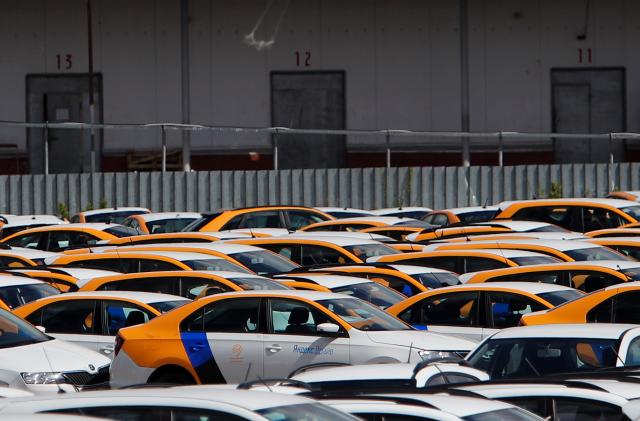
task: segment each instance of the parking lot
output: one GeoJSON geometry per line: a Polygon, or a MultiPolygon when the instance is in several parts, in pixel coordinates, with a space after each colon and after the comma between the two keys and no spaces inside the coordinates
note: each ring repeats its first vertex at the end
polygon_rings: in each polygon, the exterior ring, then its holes
{"type": "Polygon", "coordinates": [[[55,215],[3,215],[0,254],[0,414],[7,419],[18,414],[58,413],[67,418],[84,416],[121,420],[350,420],[636,420],[640,414],[640,311],[640,206],[637,192],[614,192],[606,198],[546,199],[505,202],[485,206],[435,210],[423,207],[376,209],[276,206],[231,209],[211,213],[155,212],[138,206],[82,211],[64,220],[55,215]]]}

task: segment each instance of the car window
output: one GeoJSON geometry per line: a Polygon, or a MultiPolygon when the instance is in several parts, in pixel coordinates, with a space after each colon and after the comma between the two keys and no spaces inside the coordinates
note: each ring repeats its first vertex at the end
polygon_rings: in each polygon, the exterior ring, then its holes
{"type": "Polygon", "coordinates": [[[176,295],[180,295],[178,293],[179,277],[164,277],[160,278],[135,278],[115,281],[104,283],[95,290],[124,291],[133,291],[152,292],[176,295]]]}
{"type": "Polygon", "coordinates": [[[521,209],[514,214],[512,219],[517,220],[530,220],[550,223],[555,224],[573,231],[583,232],[582,217],[582,212],[580,207],[562,206],[537,206],[521,209]]]}
{"type": "Polygon", "coordinates": [[[25,319],[35,325],[43,326],[48,333],[71,334],[95,334],[96,330],[96,316],[95,312],[96,300],[63,300],[44,306],[38,314],[33,313],[25,319]]]}
{"type": "Polygon", "coordinates": [[[421,290],[408,281],[399,277],[394,276],[385,274],[376,274],[358,273],[360,274],[353,273],[354,276],[364,276],[373,281],[379,283],[405,295],[405,296],[410,297],[423,291],[421,290]]]}
{"type": "MultiPolygon", "coordinates": [[[[636,260],[640,260],[640,247],[635,246],[619,245],[610,245],[609,247],[624,255],[625,256],[630,257],[636,260]]],[[[635,234],[632,235],[635,236],[635,234]]]]}
{"type": "Polygon", "coordinates": [[[132,273],[139,272],[138,267],[138,259],[129,259],[108,258],[104,259],[92,259],[80,260],[68,263],[67,266],[74,267],[82,267],[107,270],[125,273],[132,273]]]}
{"type": "Polygon", "coordinates": [[[511,398],[513,397],[500,398],[500,400],[514,405],[521,408],[529,411],[541,417],[546,418],[552,414],[552,404],[550,399],[545,397],[531,396],[520,396],[511,398]]]}
{"type": "Polygon", "coordinates": [[[487,292],[488,315],[490,320],[490,327],[498,329],[517,326],[522,316],[531,312],[538,311],[546,309],[546,307],[532,299],[518,294],[499,292],[487,292]]]}
{"type": "Polygon", "coordinates": [[[487,222],[491,220],[496,216],[497,212],[496,210],[485,210],[483,211],[469,212],[461,213],[456,216],[459,218],[462,223],[467,224],[483,222],[487,222]]]}
{"type": "Polygon", "coordinates": [[[270,332],[276,334],[307,335],[317,335],[317,325],[323,323],[336,323],[323,312],[304,302],[292,300],[280,299],[271,299],[269,311],[270,325],[270,332]]]}
{"type": "Polygon", "coordinates": [[[431,224],[439,226],[447,226],[449,222],[448,217],[444,214],[435,214],[431,223],[431,224]]]}
{"type": "Polygon", "coordinates": [[[571,284],[568,286],[587,292],[591,292],[613,285],[624,282],[622,280],[612,275],[603,272],[589,271],[571,271],[571,284]]]}
{"type": "Polygon", "coordinates": [[[620,216],[613,211],[601,208],[589,207],[583,208],[584,230],[586,232],[604,229],[615,228],[626,223],[620,216]]]}
{"type": "Polygon", "coordinates": [[[103,407],[98,406],[94,407],[72,408],[59,410],[47,411],[42,413],[84,415],[89,416],[110,419],[132,421],[218,421],[222,420],[229,421],[244,421],[246,418],[225,412],[207,409],[183,407],[166,407],[157,405],[151,406],[121,406],[112,405],[103,407]]]}
{"type": "Polygon", "coordinates": [[[478,305],[479,295],[477,292],[469,291],[467,292],[441,294],[426,298],[415,304],[411,308],[400,314],[400,318],[411,324],[465,326],[476,326],[479,324],[478,315],[478,305]]]}
{"type": "Polygon", "coordinates": [[[305,226],[315,223],[321,222],[326,219],[314,213],[308,211],[298,210],[288,210],[286,212],[288,216],[289,222],[289,226],[288,228],[297,230],[305,226]]]}
{"type": "Polygon", "coordinates": [[[306,266],[326,264],[341,264],[351,262],[351,260],[347,260],[340,252],[329,247],[312,245],[301,245],[301,265],[306,266]]]}
{"type": "Polygon", "coordinates": [[[89,234],[83,232],[67,231],[53,231],[49,233],[48,243],[46,249],[52,251],[59,251],[76,246],[86,246],[92,243],[95,243],[96,238],[89,234]]]}
{"type": "Polygon", "coordinates": [[[38,233],[24,234],[8,241],[5,243],[13,247],[18,247],[34,249],[38,249],[39,244],[42,238],[47,233],[38,233]]]}
{"type": "Polygon", "coordinates": [[[207,305],[198,310],[184,320],[181,325],[181,331],[194,332],[202,331],[206,332],[219,333],[225,332],[234,333],[255,333],[259,331],[260,298],[237,298],[217,301],[207,305]]]}
{"type": "Polygon", "coordinates": [[[117,301],[107,301],[103,302],[103,320],[104,322],[102,334],[109,336],[115,336],[121,328],[132,326],[145,323],[156,316],[154,314],[135,304],[123,301],[117,301]]]}
{"type": "Polygon", "coordinates": [[[615,297],[614,312],[614,322],[619,323],[640,324],[640,311],[638,311],[638,304],[640,301],[640,291],[632,291],[619,294],[615,297]]]}
{"type": "Polygon", "coordinates": [[[587,312],[586,317],[587,322],[592,323],[611,323],[613,316],[613,298],[609,298],[604,301],[587,312]]]}
{"type": "Polygon", "coordinates": [[[296,253],[296,249],[300,246],[285,244],[261,244],[260,247],[269,250],[295,262],[299,264],[301,263],[299,257],[299,253],[296,253]]]}
{"type": "Polygon", "coordinates": [[[262,250],[260,251],[250,251],[231,254],[229,256],[259,275],[266,275],[278,273],[288,272],[300,266],[288,260],[282,256],[267,250],[262,250]]]}
{"type": "Polygon", "coordinates": [[[569,272],[565,271],[542,271],[538,272],[526,272],[488,278],[486,282],[534,282],[543,283],[566,286],[571,286],[569,272]]]}
{"type": "Polygon", "coordinates": [[[461,258],[449,256],[444,257],[422,257],[416,258],[404,259],[398,262],[403,264],[412,265],[423,266],[445,270],[458,273],[461,269],[461,258]]]}
{"type": "Polygon", "coordinates": [[[481,271],[490,270],[509,267],[507,263],[489,258],[475,257],[465,257],[465,268],[464,273],[481,271]]]}
{"type": "Polygon", "coordinates": [[[22,268],[32,266],[23,260],[15,257],[4,256],[0,256],[0,266],[7,268],[22,268]]]}
{"type": "Polygon", "coordinates": [[[636,366],[640,365],[640,335],[632,340],[629,345],[625,359],[625,366],[636,366]]]}
{"type": "Polygon", "coordinates": [[[173,263],[155,259],[143,259],[145,258],[139,260],[139,272],[145,272],[168,271],[176,270],[179,268],[173,263]]]}
{"type": "Polygon", "coordinates": [[[418,416],[406,415],[391,413],[386,413],[379,409],[376,413],[364,413],[356,411],[350,413],[365,421],[431,421],[431,420],[435,421],[438,419],[426,417],[422,415],[418,416]]]}
{"type": "Polygon", "coordinates": [[[233,289],[227,285],[210,278],[199,278],[186,277],[178,279],[179,283],[175,283],[181,289],[174,295],[179,295],[191,299],[195,299],[202,294],[207,296],[219,293],[232,291],[233,289]]]}
{"type": "MultiPolygon", "coordinates": [[[[265,211],[253,212],[245,214],[242,220],[238,224],[237,228],[241,229],[252,228],[285,228],[282,222],[280,211],[273,210],[275,211],[265,211]]],[[[225,226],[223,229],[230,229],[225,226]]]]}
{"type": "Polygon", "coordinates": [[[48,296],[60,294],[59,290],[48,284],[43,282],[31,284],[11,285],[0,288],[0,299],[11,309],[48,296]]]}
{"type": "Polygon", "coordinates": [[[559,397],[554,398],[556,411],[556,419],[559,421],[596,421],[605,420],[609,421],[626,420],[628,419],[622,412],[620,407],[605,402],[592,400],[569,397],[559,397]]]}

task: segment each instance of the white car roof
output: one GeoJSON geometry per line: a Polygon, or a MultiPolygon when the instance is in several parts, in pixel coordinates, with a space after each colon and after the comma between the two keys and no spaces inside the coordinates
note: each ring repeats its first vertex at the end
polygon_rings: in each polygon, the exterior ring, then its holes
{"type": "Polygon", "coordinates": [[[318,210],[326,213],[337,212],[356,212],[365,214],[370,215],[374,215],[373,211],[366,210],[357,208],[339,207],[316,207],[314,208],[318,210]]]}
{"type": "Polygon", "coordinates": [[[343,238],[348,238],[386,242],[395,242],[395,240],[390,237],[375,233],[370,233],[355,231],[315,231],[309,232],[301,231],[297,231],[293,233],[288,233],[285,237],[291,236],[296,238],[302,236],[320,240],[318,237],[332,237],[339,236],[343,238]]]}
{"type": "Polygon", "coordinates": [[[507,201],[501,202],[498,206],[502,211],[511,205],[517,203],[534,204],[538,203],[542,206],[547,206],[543,203],[547,202],[560,203],[581,202],[586,205],[590,204],[598,204],[611,206],[617,208],[622,208],[630,206],[639,206],[636,202],[618,199],[594,198],[564,198],[560,199],[537,199],[529,200],[507,201]]]}
{"type": "Polygon", "coordinates": [[[330,243],[341,247],[371,244],[382,244],[378,241],[372,240],[367,233],[365,238],[346,236],[340,235],[343,233],[336,232],[332,232],[322,235],[316,235],[318,232],[300,232],[302,233],[292,234],[284,238],[303,239],[330,243]]]}
{"type": "MultiPolygon", "coordinates": [[[[238,272],[224,271],[206,271],[200,270],[202,271],[194,271],[189,274],[195,274],[199,273],[219,276],[228,279],[243,278],[249,278],[262,279],[273,280],[269,278],[255,274],[249,273],[238,272]]],[[[182,271],[175,271],[179,273],[182,273],[182,271]]]]}
{"type": "Polygon", "coordinates": [[[508,228],[514,231],[519,232],[525,232],[536,229],[550,226],[554,225],[549,223],[536,221],[505,220],[497,220],[493,221],[485,222],[480,222],[469,225],[472,226],[498,226],[508,228]]]}
{"type": "MultiPolygon", "coordinates": [[[[353,299],[353,297],[346,295],[329,292],[312,291],[302,290],[275,290],[270,293],[280,296],[295,298],[303,298],[312,301],[316,301],[332,299],[353,299]]],[[[251,296],[256,295],[263,296],[265,291],[235,291],[233,292],[227,292],[214,295],[217,297],[244,295],[251,296]]]]}
{"type": "Polygon", "coordinates": [[[69,224],[69,228],[72,229],[93,229],[103,231],[106,229],[116,227],[121,227],[122,225],[114,223],[75,223],[73,224],[69,224]]]}
{"type": "MultiPolygon", "coordinates": [[[[560,251],[564,251],[580,249],[593,248],[594,246],[603,247],[598,245],[583,241],[550,240],[530,239],[525,240],[511,239],[501,240],[473,241],[473,244],[478,245],[489,244],[493,246],[497,244],[510,244],[537,245],[552,248],[560,251]]],[[[439,243],[435,244],[427,245],[425,250],[437,250],[444,245],[454,246],[457,243],[439,243]]]]}
{"type": "Polygon", "coordinates": [[[458,215],[466,213],[486,211],[499,211],[499,206],[495,206],[491,205],[493,206],[479,206],[465,207],[445,209],[444,210],[448,211],[454,214],[458,215]]]}
{"type": "Polygon", "coordinates": [[[219,387],[200,385],[168,388],[151,388],[101,391],[88,391],[76,394],[76,393],[41,395],[30,398],[19,398],[3,400],[0,404],[2,413],[28,413],[68,408],[89,407],[99,403],[103,405],[130,405],[134,402],[141,404],[155,401],[159,403],[164,402],[168,405],[182,403],[182,400],[225,403],[249,410],[255,411],[270,407],[300,404],[318,403],[311,399],[295,395],[279,394],[274,393],[234,389],[230,390],[219,387]]]}
{"type": "Polygon", "coordinates": [[[352,414],[392,414],[396,416],[406,417],[409,419],[420,419],[443,421],[463,421],[459,417],[443,411],[420,405],[419,403],[399,403],[391,401],[373,398],[362,398],[358,399],[354,398],[348,399],[324,399],[322,402],[336,409],[352,414]]]}
{"type": "Polygon", "coordinates": [[[499,331],[489,338],[498,340],[502,339],[537,338],[574,338],[597,339],[618,339],[626,332],[631,329],[640,328],[638,325],[626,324],[595,323],[581,324],[560,324],[544,325],[522,326],[504,329],[499,331]]]}
{"type": "Polygon", "coordinates": [[[492,283],[484,283],[464,284],[439,288],[435,291],[439,292],[463,290],[487,289],[500,288],[506,288],[526,292],[537,295],[551,292],[564,291],[574,291],[576,289],[559,285],[534,282],[494,282],[492,283]]]}
{"type": "Polygon", "coordinates": [[[108,208],[96,209],[83,212],[85,216],[91,216],[109,213],[127,212],[134,211],[142,211],[149,214],[150,210],[143,207],[119,207],[117,208],[108,208]]]}
{"type": "Polygon", "coordinates": [[[378,222],[383,223],[387,225],[394,225],[402,223],[406,223],[408,221],[420,221],[412,218],[399,217],[387,216],[364,216],[362,217],[356,217],[339,219],[338,221],[342,223],[357,222],[378,222]]]}
{"type": "Polygon", "coordinates": [[[370,211],[373,214],[381,216],[384,216],[388,214],[392,215],[396,213],[407,212],[412,212],[419,211],[430,212],[434,210],[432,208],[415,206],[413,207],[405,207],[387,208],[377,209],[370,211]]]}
{"type": "Polygon", "coordinates": [[[164,247],[187,248],[198,248],[215,251],[225,254],[245,253],[248,252],[264,251],[264,249],[255,246],[222,242],[212,242],[210,243],[162,243],[134,244],[127,246],[121,246],[117,247],[118,252],[122,251],[124,252],[133,251],[137,249],[148,247],[164,247]]]}
{"type": "MultiPolygon", "coordinates": [[[[624,397],[615,393],[601,390],[595,390],[589,387],[590,382],[586,382],[582,388],[579,384],[572,385],[536,383],[490,384],[481,384],[457,387],[460,389],[469,391],[480,394],[491,399],[501,399],[530,396],[574,397],[595,400],[612,404],[619,406],[626,404],[629,398],[624,397]]],[[[635,384],[635,389],[638,389],[637,384],[635,384]]],[[[637,392],[635,396],[640,396],[637,392]]]]}
{"type": "Polygon", "coordinates": [[[242,234],[246,235],[250,238],[255,237],[258,235],[261,235],[269,237],[276,237],[286,235],[290,233],[289,229],[281,228],[241,228],[243,229],[226,230],[221,232],[227,232],[231,234],[242,234]]]}
{"type": "Polygon", "coordinates": [[[450,252],[477,252],[489,254],[508,259],[522,257],[542,257],[551,258],[553,257],[542,253],[523,250],[511,249],[461,249],[459,250],[437,250],[435,251],[450,252]]]}
{"type": "MultiPolygon", "coordinates": [[[[63,297],[80,298],[84,297],[103,298],[119,298],[133,300],[147,304],[176,301],[184,301],[189,302],[190,300],[184,297],[167,294],[146,292],[134,291],[86,291],[82,292],[75,292],[65,293],[63,297]]],[[[47,300],[47,297],[37,300],[47,300]]]]}
{"type": "MultiPolygon", "coordinates": [[[[58,271],[62,271],[73,277],[74,277],[80,280],[88,280],[93,278],[111,276],[120,275],[120,272],[98,269],[85,268],[75,267],[56,267],[55,270],[58,271]]],[[[47,270],[45,267],[43,270],[47,270]]]]}
{"type": "MultiPolygon", "coordinates": [[[[164,251],[139,251],[133,250],[123,251],[117,250],[117,252],[113,250],[107,250],[100,254],[118,255],[127,256],[135,253],[140,255],[152,257],[155,256],[160,256],[174,259],[179,261],[200,260],[210,260],[222,259],[224,258],[204,253],[186,252],[164,251]]],[[[44,263],[51,264],[55,264],[56,259],[48,260],[44,263]]]]}
{"type": "Polygon", "coordinates": [[[160,213],[150,213],[138,215],[146,222],[152,222],[161,220],[180,219],[200,219],[202,216],[202,214],[193,212],[162,212],[160,213]]]}
{"type": "Polygon", "coordinates": [[[447,273],[457,275],[453,272],[446,270],[437,268],[433,268],[421,266],[412,265],[398,264],[391,263],[389,266],[399,271],[409,275],[413,275],[427,273],[447,273]]]}
{"type": "Polygon", "coordinates": [[[22,226],[26,226],[38,224],[46,224],[50,225],[61,224],[67,224],[67,222],[54,215],[21,215],[17,216],[6,216],[7,222],[2,228],[8,228],[22,226]]]}
{"type": "MultiPolygon", "coordinates": [[[[625,378],[615,379],[608,379],[604,378],[600,379],[596,378],[592,379],[586,378],[577,378],[572,380],[582,382],[594,385],[606,390],[608,393],[617,395],[627,399],[636,399],[640,398],[640,387],[638,387],[638,383],[634,381],[625,381],[625,378]]],[[[636,376],[635,380],[637,380],[636,376]]]]}
{"type": "MultiPolygon", "coordinates": [[[[321,274],[317,275],[299,274],[294,274],[293,277],[308,280],[322,286],[324,286],[330,289],[343,287],[351,285],[367,283],[373,283],[368,279],[354,276],[334,275],[325,275],[321,274]]],[[[283,281],[288,279],[285,274],[283,278],[278,277],[277,280],[283,281]]]]}
{"type": "Polygon", "coordinates": [[[52,257],[61,255],[58,253],[50,252],[36,249],[22,248],[16,247],[12,247],[9,249],[4,249],[0,248],[0,253],[4,255],[14,255],[24,257],[30,259],[35,259],[52,257]]]}
{"type": "MultiPolygon", "coordinates": [[[[424,402],[440,410],[463,418],[469,416],[477,414],[505,409],[514,408],[514,406],[510,404],[498,401],[481,398],[470,397],[455,395],[450,395],[445,393],[423,394],[405,394],[386,393],[378,395],[402,398],[409,398],[424,402]]],[[[375,398],[376,394],[371,396],[375,398]]]]}
{"type": "Polygon", "coordinates": [[[25,285],[44,284],[44,282],[37,279],[17,275],[15,276],[10,275],[0,274],[0,287],[14,286],[21,285],[25,285]]]}

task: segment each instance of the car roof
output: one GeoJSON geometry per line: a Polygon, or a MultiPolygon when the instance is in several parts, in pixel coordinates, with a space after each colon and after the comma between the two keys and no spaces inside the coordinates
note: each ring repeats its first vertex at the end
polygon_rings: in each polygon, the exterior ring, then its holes
{"type": "MultiPolygon", "coordinates": [[[[71,292],[53,296],[53,297],[74,298],[80,298],[89,297],[93,298],[116,299],[120,298],[123,299],[133,300],[147,304],[171,301],[192,301],[184,297],[174,295],[158,293],[135,291],[86,291],[84,292],[71,292]]],[[[49,300],[52,298],[46,297],[39,300],[49,300]]]]}
{"type": "MultiPolygon", "coordinates": [[[[524,250],[512,249],[462,249],[458,250],[452,249],[443,250],[425,251],[425,253],[433,253],[431,252],[440,253],[440,252],[447,253],[453,252],[456,253],[482,253],[499,256],[507,259],[521,257],[544,257],[548,258],[552,257],[546,254],[524,250]]],[[[418,253],[423,253],[421,252],[415,252],[418,253]]]]}
{"type": "Polygon", "coordinates": [[[485,211],[498,211],[500,207],[496,206],[472,206],[470,207],[464,207],[444,209],[442,211],[450,212],[457,215],[467,213],[485,211]]]}
{"type": "Polygon", "coordinates": [[[431,291],[432,292],[448,292],[462,290],[473,290],[477,289],[481,290],[488,289],[501,289],[499,288],[511,289],[526,292],[537,295],[551,292],[562,291],[574,291],[576,289],[560,285],[534,282],[493,282],[491,283],[484,283],[464,284],[438,288],[431,291]]]}
{"type": "Polygon", "coordinates": [[[408,363],[387,363],[383,364],[366,364],[346,366],[330,367],[307,371],[294,375],[293,379],[304,382],[337,381],[345,380],[376,379],[410,379],[413,375],[414,370],[416,365],[408,363]]]}
{"type": "MultiPolygon", "coordinates": [[[[599,237],[592,237],[589,242],[597,243],[599,241],[625,242],[634,243],[638,243],[640,246],[640,236],[637,237],[633,236],[610,237],[607,236],[603,236],[599,237]]],[[[640,232],[640,229],[636,228],[632,229],[640,232]]]]}
{"type": "MultiPolygon", "coordinates": [[[[525,396],[529,397],[538,396],[575,397],[581,397],[586,399],[601,400],[605,399],[606,401],[620,406],[626,403],[629,398],[623,396],[612,391],[599,390],[589,385],[592,382],[582,382],[578,379],[578,383],[569,383],[565,384],[552,382],[546,383],[507,382],[503,383],[481,383],[456,387],[459,390],[464,390],[483,395],[491,399],[505,399],[509,397],[521,397],[525,396]]],[[[638,390],[638,385],[635,383],[635,389],[638,390]]],[[[640,396],[637,392],[635,396],[640,396]]]]}
{"type": "Polygon", "coordinates": [[[67,222],[54,215],[17,215],[5,216],[5,219],[7,219],[7,223],[2,228],[7,228],[19,226],[26,226],[34,224],[69,224],[67,222]]]}
{"type": "Polygon", "coordinates": [[[630,206],[639,206],[636,202],[618,199],[596,198],[562,198],[560,199],[535,199],[529,200],[507,201],[502,202],[498,205],[501,210],[503,210],[512,205],[519,204],[533,205],[538,204],[541,206],[546,206],[546,203],[550,203],[549,207],[555,204],[571,203],[573,202],[584,203],[585,205],[594,204],[606,205],[617,208],[622,208],[630,206]]]}
{"type": "Polygon", "coordinates": [[[152,222],[161,220],[174,219],[179,219],[183,218],[188,219],[198,219],[202,217],[201,213],[189,212],[162,212],[158,213],[149,213],[137,215],[146,222],[152,222]]]}
{"type": "MultiPolygon", "coordinates": [[[[352,231],[342,231],[338,232],[334,231],[314,231],[310,232],[302,231],[295,231],[297,232],[284,234],[281,238],[286,238],[291,237],[295,238],[302,237],[307,237],[319,240],[321,240],[327,237],[340,237],[344,239],[350,238],[354,240],[375,241],[395,241],[390,237],[375,233],[352,231]]],[[[382,229],[386,227],[378,227],[382,229]]]]}
{"type": "MultiPolygon", "coordinates": [[[[491,244],[489,245],[504,244],[521,244],[524,246],[529,245],[533,245],[547,247],[563,251],[597,247],[602,247],[602,246],[584,241],[574,240],[569,241],[565,240],[548,240],[534,239],[521,240],[513,239],[485,241],[473,241],[472,244],[476,245],[491,244]]],[[[449,245],[454,245],[457,243],[438,243],[436,247],[446,244],[449,245]]],[[[430,245],[425,247],[431,247],[430,245]]]]}
{"type": "Polygon", "coordinates": [[[411,212],[420,211],[430,212],[434,209],[427,207],[411,206],[409,207],[403,207],[383,208],[377,209],[370,211],[372,213],[376,215],[384,216],[384,214],[389,213],[411,212]]]}
{"type": "Polygon", "coordinates": [[[353,297],[346,295],[329,292],[312,291],[304,290],[277,290],[267,291],[263,290],[257,291],[247,290],[249,291],[238,291],[221,293],[206,297],[201,298],[200,300],[205,300],[211,298],[241,296],[254,296],[263,297],[266,295],[277,297],[292,298],[300,298],[312,301],[317,301],[331,299],[352,299],[353,297]]]}
{"type": "MultiPolygon", "coordinates": [[[[298,279],[305,279],[326,287],[330,289],[343,287],[351,285],[367,283],[374,283],[368,279],[359,277],[344,275],[321,274],[317,275],[303,274],[296,274],[294,275],[290,275],[298,279]]],[[[286,280],[288,275],[284,275],[285,276],[277,279],[282,281],[286,280]]]]}
{"type": "Polygon", "coordinates": [[[172,248],[197,248],[215,251],[225,254],[245,253],[249,252],[264,251],[264,249],[255,246],[223,242],[213,242],[209,243],[153,243],[138,245],[134,244],[130,246],[121,246],[117,247],[118,252],[128,252],[147,247],[172,248]]]}
{"type": "Polygon", "coordinates": [[[471,224],[470,226],[499,226],[512,229],[513,231],[518,232],[527,231],[543,227],[554,226],[554,225],[546,222],[534,221],[508,220],[494,220],[486,222],[480,222],[471,224]]]}
{"type": "Polygon", "coordinates": [[[126,212],[135,211],[142,211],[148,213],[151,211],[147,208],[141,207],[118,207],[116,208],[105,208],[90,210],[82,212],[85,216],[90,216],[103,214],[108,213],[126,212]]]}
{"type": "Polygon", "coordinates": [[[444,393],[435,393],[431,394],[425,393],[420,394],[408,393],[386,393],[371,395],[372,397],[379,396],[384,396],[402,398],[411,398],[423,402],[443,411],[460,417],[464,417],[491,411],[496,411],[515,407],[513,405],[499,401],[476,397],[471,397],[456,395],[451,395],[444,393]]]}
{"type": "Polygon", "coordinates": [[[401,272],[411,275],[426,273],[446,273],[455,274],[454,272],[442,269],[413,265],[397,264],[393,263],[389,263],[389,266],[401,272]]]}
{"type": "MultiPolygon", "coordinates": [[[[376,222],[383,223],[388,225],[392,225],[405,222],[413,220],[410,218],[401,217],[385,216],[377,216],[365,216],[359,217],[345,218],[337,220],[332,220],[333,224],[326,224],[329,225],[333,225],[338,223],[361,222],[376,222]]],[[[322,224],[320,222],[316,224],[322,224]]],[[[324,222],[329,222],[328,220],[324,222]]]]}
{"type": "Polygon", "coordinates": [[[203,253],[191,252],[163,251],[135,251],[137,250],[124,251],[119,249],[112,251],[106,251],[99,255],[132,255],[130,254],[142,255],[151,257],[158,256],[170,258],[181,261],[194,260],[205,260],[224,259],[224,258],[213,255],[203,253]]]}
{"type": "Polygon", "coordinates": [[[76,223],[72,224],[66,224],[50,225],[41,227],[33,228],[28,231],[33,232],[39,232],[53,230],[70,230],[91,229],[103,231],[109,228],[120,227],[121,225],[113,223],[112,224],[102,223],[76,223]]]}
{"type": "MultiPolygon", "coordinates": [[[[342,236],[340,233],[332,232],[333,235],[323,235],[317,236],[315,232],[306,232],[304,233],[298,233],[280,237],[275,237],[272,239],[285,240],[289,239],[296,240],[296,239],[303,240],[310,240],[329,243],[342,247],[351,246],[371,244],[380,244],[380,242],[369,238],[356,238],[348,236],[342,236]]],[[[368,233],[366,236],[369,237],[368,233]]]]}
{"type": "Polygon", "coordinates": [[[58,253],[52,252],[35,249],[15,247],[11,247],[10,249],[4,249],[0,248],[0,254],[7,255],[14,255],[23,257],[31,259],[34,258],[44,258],[56,256],[61,255],[58,253]]]}
{"type": "MultiPolygon", "coordinates": [[[[76,267],[64,267],[62,266],[53,268],[57,271],[62,271],[75,278],[82,280],[93,279],[91,278],[110,276],[121,275],[122,273],[114,271],[105,270],[99,269],[86,268],[76,267]]],[[[42,270],[47,271],[50,268],[43,267],[42,270]]]]}
{"type": "Polygon", "coordinates": [[[4,412],[10,413],[12,405],[18,405],[24,408],[31,406],[41,409],[50,405],[50,409],[84,406],[89,406],[92,401],[103,399],[110,404],[115,404],[121,399],[126,399],[130,405],[131,399],[158,398],[165,399],[169,405],[173,399],[190,399],[207,401],[222,402],[238,406],[254,411],[275,406],[279,406],[310,403],[316,402],[302,396],[256,391],[229,389],[213,386],[199,385],[167,388],[147,388],[100,391],[86,391],[78,394],[74,393],[62,394],[38,395],[34,397],[7,399],[0,403],[4,412]]]}
{"type": "Polygon", "coordinates": [[[626,332],[631,329],[640,327],[639,325],[625,324],[597,323],[581,324],[561,324],[543,325],[521,326],[503,329],[494,334],[489,338],[498,340],[503,339],[538,338],[574,338],[597,339],[618,339],[626,332]]]}
{"type": "Polygon", "coordinates": [[[316,207],[313,209],[316,209],[326,213],[335,212],[360,212],[365,214],[369,214],[373,215],[372,211],[357,208],[341,207],[316,207]]]}

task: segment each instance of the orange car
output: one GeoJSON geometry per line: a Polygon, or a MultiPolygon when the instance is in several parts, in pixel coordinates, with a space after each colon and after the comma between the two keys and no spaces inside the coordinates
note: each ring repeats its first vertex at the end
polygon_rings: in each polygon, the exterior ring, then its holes
{"type": "Polygon", "coordinates": [[[121,224],[128,216],[147,213],[151,213],[149,209],[141,207],[118,207],[116,208],[107,208],[97,209],[79,212],[72,216],[70,222],[73,223],[114,223],[121,224]]]}
{"type": "Polygon", "coordinates": [[[478,249],[476,250],[452,250],[406,253],[395,255],[381,256],[368,259],[367,261],[373,263],[397,263],[430,267],[441,269],[457,273],[464,273],[525,265],[560,262],[560,260],[546,255],[518,250],[488,250],[478,249]]]}
{"type": "Polygon", "coordinates": [[[589,241],[589,242],[613,249],[625,256],[631,257],[635,260],[640,260],[640,237],[603,237],[599,238],[595,238],[589,241]]]}
{"type": "Polygon", "coordinates": [[[458,224],[468,224],[480,222],[486,222],[492,220],[499,210],[497,206],[479,206],[475,207],[468,207],[445,209],[433,211],[421,218],[426,223],[442,227],[458,224]]]}
{"type": "MultiPolygon", "coordinates": [[[[615,285],[599,290],[551,310],[532,313],[522,316],[521,325],[569,324],[576,323],[609,323],[640,324],[640,312],[638,312],[638,302],[640,302],[640,282],[635,281],[623,284],[615,285]]],[[[635,273],[637,280],[640,271],[635,273]]]]}
{"type": "MultiPolygon", "coordinates": [[[[585,233],[584,235],[591,238],[621,237],[640,237],[640,226],[634,227],[620,226],[622,227],[617,228],[598,230],[585,233]]],[[[633,225],[632,223],[628,225],[633,225]]]]}
{"type": "Polygon", "coordinates": [[[618,199],[632,201],[640,201],[640,191],[614,191],[609,193],[606,197],[612,199],[618,199]]]}
{"type": "Polygon", "coordinates": [[[50,251],[60,251],[70,248],[81,246],[88,246],[102,240],[109,240],[122,237],[126,237],[139,234],[133,229],[115,224],[91,223],[89,224],[65,224],[35,228],[22,231],[8,237],[2,239],[0,243],[15,247],[29,248],[50,251]]]}
{"type": "Polygon", "coordinates": [[[576,232],[586,232],[609,228],[613,228],[640,220],[640,204],[631,201],[612,199],[545,199],[541,200],[528,200],[504,202],[499,205],[500,212],[495,219],[531,220],[551,223],[576,232]]]}
{"type": "Polygon", "coordinates": [[[217,231],[250,228],[283,228],[292,230],[296,230],[313,223],[335,219],[333,217],[316,209],[298,206],[260,206],[229,210],[208,214],[203,214],[202,218],[185,227],[184,231],[217,231]]]}
{"type": "Polygon", "coordinates": [[[146,213],[133,215],[126,218],[121,224],[127,226],[136,230],[140,233],[146,234],[167,233],[181,232],[186,226],[202,217],[201,213],[187,212],[180,212],[176,213],[166,212],[160,213],[146,213]]]}
{"type": "Polygon", "coordinates": [[[608,286],[627,282],[635,277],[640,269],[640,263],[627,261],[591,261],[587,262],[564,262],[560,263],[515,267],[465,274],[460,276],[461,282],[468,284],[494,282],[532,282],[554,284],[575,288],[587,292],[591,292],[608,286]]]}
{"type": "Polygon", "coordinates": [[[173,271],[160,271],[158,272],[132,273],[94,278],[81,287],[79,291],[131,291],[154,292],[180,296],[191,299],[196,299],[205,289],[209,289],[207,296],[211,294],[213,288],[219,293],[232,291],[255,290],[266,290],[287,289],[278,282],[256,275],[245,273],[235,272],[173,271]]]}

